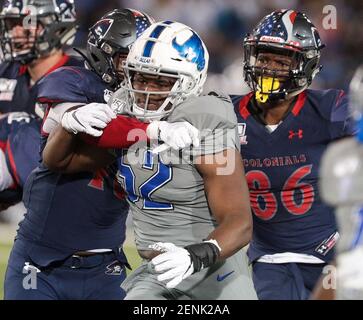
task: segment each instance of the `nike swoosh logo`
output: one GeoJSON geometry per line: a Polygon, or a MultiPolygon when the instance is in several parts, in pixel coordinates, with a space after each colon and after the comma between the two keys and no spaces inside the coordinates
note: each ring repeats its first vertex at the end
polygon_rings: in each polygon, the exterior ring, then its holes
{"type": "Polygon", "coordinates": [[[220,282],[224,280],[229,276],[234,273],[234,270],[226,274],[222,275],[219,275],[218,273],[217,280],[218,281],[220,282]]]}

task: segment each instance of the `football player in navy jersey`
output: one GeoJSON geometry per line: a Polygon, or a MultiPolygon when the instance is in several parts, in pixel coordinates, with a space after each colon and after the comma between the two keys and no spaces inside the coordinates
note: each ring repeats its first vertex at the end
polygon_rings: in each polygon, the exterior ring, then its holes
{"type": "Polygon", "coordinates": [[[41,120],[37,117],[28,114],[24,112],[12,112],[1,116],[0,121],[0,211],[7,209],[10,206],[21,201],[22,189],[29,174],[38,164],[39,157],[38,152],[40,141],[40,134],[41,120]]]}
{"type": "Polygon", "coordinates": [[[0,66],[0,113],[15,111],[23,111],[33,114],[42,110],[37,110],[36,103],[39,79],[61,66],[68,65],[81,65],[81,61],[66,54],[62,49],[65,44],[71,42],[76,32],[76,15],[73,0],[47,0],[43,1],[35,0],[7,0],[3,6],[0,15],[0,27],[1,31],[0,46],[3,57],[3,61],[0,66]]]}
{"type": "Polygon", "coordinates": [[[317,185],[321,157],[330,142],[353,134],[354,126],[348,112],[346,96],[342,90],[313,90],[308,88],[314,78],[321,69],[319,62],[323,46],[317,30],[305,14],[291,10],[278,10],[266,16],[244,40],[244,76],[252,91],[248,95],[232,97],[238,119],[241,147],[247,179],[249,184],[251,205],[254,215],[254,226],[253,237],[248,251],[249,259],[253,266],[253,276],[255,288],[260,299],[307,299],[323,268],[333,257],[335,244],[339,236],[332,208],[322,202],[317,185]]]}
{"type": "MultiPolygon", "coordinates": [[[[5,281],[5,299],[122,299],[125,293],[119,286],[126,276],[124,267],[129,265],[121,247],[125,238],[125,224],[128,208],[123,193],[115,179],[115,165],[111,165],[95,173],[85,170],[76,174],[62,174],[51,172],[42,161],[39,166],[31,173],[25,185],[23,199],[27,212],[19,228],[14,246],[10,256],[5,281]],[[27,273],[36,272],[36,289],[29,284],[26,288],[22,284],[27,273]]],[[[38,99],[45,107],[45,116],[42,126],[40,152],[52,139],[51,132],[61,119],[68,125],[68,130],[74,134],[84,132],[98,137],[99,133],[97,121],[90,126],[83,125],[80,115],[94,115],[104,120],[109,120],[116,117],[111,109],[104,109],[106,100],[122,79],[122,75],[119,71],[120,61],[126,56],[130,45],[152,21],[147,15],[131,9],[115,10],[101,18],[90,30],[87,52],[87,68],[73,67],[63,67],[44,78],[39,85],[38,99]],[[62,117],[66,109],[71,116],[62,117]],[[80,113],[76,107],[84,106],[80,113]]],[[[123,124],[118,134],[126,137],[129,130],[136,128],[147,130],[148,125],[126,117],[119,117],[123,124]]],[[[165,131],[175,131],[172,126],[164,126],[160,122],[152,132],[165,136],[165,131]]],[[[97,147],[91,153],[97,157],[97,147]]],[[[125,147],[133,142],[125,140],[125,147]]]]}
{"type": "Polygon", "coordinates": [[[43,1],[29,0],[14,1],[8,0],[4,4],[0,12],[0,45],[3,61],[0,66],[0,113],[16,112],[3,117],[0,124],[2,146],[3,150],[1,171],[0,176],[8,178],[2,181],[0,192],[0,211],[5,209],[21,200],[22,188],[28,175],[38,165],[39,157],[38,151],[40,136],[35,133],[40,127],[40,119],[34,118],[31,114],[43,115],[43,111],[36,102],[39,80],[60,66],[81,65],[81,61],[65,54],[62,49],[66,42],[70,43],[76,31],[76,17],[73,1],[63,0],[56,1],[48,0],[43,1]]]}

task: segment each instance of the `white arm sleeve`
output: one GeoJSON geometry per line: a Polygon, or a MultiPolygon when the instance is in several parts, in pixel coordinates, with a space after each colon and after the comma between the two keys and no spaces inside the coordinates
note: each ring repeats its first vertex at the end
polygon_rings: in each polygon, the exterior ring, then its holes
{"type": "Polygon", "coordinates": [[[14,181],[8,169],[6,161],[4,152],[0,148],[0,191],[2,191],[8,188],[12,185],[13,185],[14,181]]]}
{"type": "Polygon", "coordinates": [[[62,122],[61,121],[61,120],[64,113],[71,108],[77,106],[81,106],[85,104],[79,103],[61,103],[51,108],[48,114],[46,119],[43,124],[42,129],[45,133],[50,134],[55,127],[62,122]]]}

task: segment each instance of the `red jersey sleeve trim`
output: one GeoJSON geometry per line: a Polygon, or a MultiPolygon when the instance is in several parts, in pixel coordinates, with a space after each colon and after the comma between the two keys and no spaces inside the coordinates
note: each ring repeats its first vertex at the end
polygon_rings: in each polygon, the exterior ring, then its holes
{"type": "Polygon", "coordinates": [[[296,102],[293,108],[292,109],[292,113],[296,116],[298,115],[305,104],[306,98],[307,98],[307,94],[306,91],[304,91],[300,93],[296,102]]]}
{"type": "Polygon", "coordinates": [[[141,141],[147,141],[146,131],[148,124],[135,119],[120,115],[118,115],[117,118],[112,120],[107,126],[104,130],[102,136],[96,138],[85,134],[81,135],[82,139],[89,144],[97,146],[103,148],[125,148],[129,147],[136,142],[141,141]]]}
{"type": "Polygon", "coordinates": [[[4,151],[5,153],[7,142],[5,141],[0,141],[0,149],[4,151]]]}
{"type": "Polygon", "coordinates": [[[11,173],[17,185],[20,185],[20,180],[18,175],[16,166],[13,155],[11,150],[9,140],[6,146],[6,149],[8,156],[11,169],[12,172],[11,173]]]}
{"type": "Polygon", "coordinates": [[[70,58],[67,54],[64,54],[60,60],[46,72],[44,76],[48,75],[49,74],[59,68],[66,64],[70,58]]]}
{"type": "Polygon", "coordinates": [[[250,93],[244,96],[241,100],[239,104],[239,110],[240,114],[244,119],[245,120],[249,117],[250,113],[247,108],[247,106],[249,102],[253,95],[253,92],[250,92],[250,93]]]}

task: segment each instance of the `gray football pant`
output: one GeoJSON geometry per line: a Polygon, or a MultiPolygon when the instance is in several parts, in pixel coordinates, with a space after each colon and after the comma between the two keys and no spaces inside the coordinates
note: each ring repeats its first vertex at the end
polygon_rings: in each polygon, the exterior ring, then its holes
{"type": "Polygon", "coordinates": [[[245,252],[241,250],[234,255],[223,262],[219,262],[212,266],[194,274],[182,281],[177,287],[170,289],[166,288],[165,284],[156,279],[156,275],[149,272],[147,266],[147,261],[143,261],[142,265],[126,278],[121,287],[126,291],[126,299],[129,300],[229,300],[252,300],[257,299],[257,297],[253,284],[250,270],[245,252]]]}

